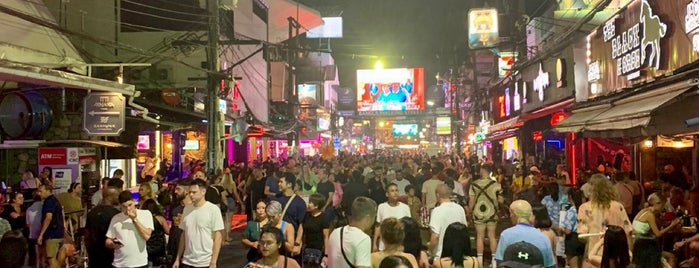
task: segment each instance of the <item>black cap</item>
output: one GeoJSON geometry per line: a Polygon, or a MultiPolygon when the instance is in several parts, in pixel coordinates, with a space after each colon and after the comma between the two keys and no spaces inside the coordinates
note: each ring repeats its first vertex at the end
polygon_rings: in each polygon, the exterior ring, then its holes
{"type": "Polygon", "coordinates": [[[532,244],[527,242],[522,241],[510,245],[506,248],[503,257],[503,262],[498,266],[503,266],[513,268],[526,268],[531,267],[535,265],[540,266],[544,266],[543,256],[540,249],[532,244]]]}

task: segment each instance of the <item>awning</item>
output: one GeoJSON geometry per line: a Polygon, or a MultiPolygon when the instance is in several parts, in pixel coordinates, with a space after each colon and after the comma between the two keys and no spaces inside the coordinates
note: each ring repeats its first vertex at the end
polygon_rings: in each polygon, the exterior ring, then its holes
{"type": "MultiPolygon", "coordinates": [[[[85,74],[84,61],[68,37],[55,30],[3,12],[0,18],[0,38],[0,53],[2,59],[46,67],[55,66],[65,67],[75,72],[85,74]]],[[[58,24],[48,7],[43,1],[11,0],[3,0],[2,3],[4,7],[52,24],[58,24]]]]}
{"type": "Polygon", "coordinates": [[[90,145],[111,148],[117,148],[121,147],[124,148],[132,146],[130,145],[115,142],[96,140],[53,140],[51,141],[46,141],[41,145],[64,145],[68,144],[73,145],[90,145]]]}
{"type": "Polygon", "coordinates": [[[128,96],[138,96],[140,92],[137,92],[134,85],[122,84],[112,81],[95,78],[48,68],[29,65],[21,63],[4,60],[0,60],[0,81],[13,81],[37,85],[42,85],[58,87],[62,87],[101,91],[119,93],[128,96]]]}
{"type": "Polygon", "coordinates": [[[567,118],[560,122],[555,126],[554,126],[553,130],[559,132],[570,132],[574,133],[579,132],[585,127],[585,123],[611,108],[611,104],[606,104],[602,105],[599,105],[576,110],[573,110],[571,115],[567,118]]]}
{"type": "Polygon", "coordinates": [[[516,130],[509,129],[511,130],[495,133],[497,134],[491,135],[490,135],[483,140],[489,142],[502,140],[516,136],[516,130]]]}
{"type": "Polygon", "coordinates": [[[148,117],[148,109],[132,102],[134,98],[140,96],[140,92],[135,90],[135,85],[121,84],[114,81],[105,80],[52,69],[44,67],[34,66],[0,59],[0,81],[12,81],[26,83],[28,84],[70,88],[86,90],[91,90],[116,93],[126,96],[128,100],[128,105],[140,111],[143,119],[154,122],[158,120],[148,117]]]}
{"type": "Polygon", "coordinates": [[[565,109],[571,107],[574,103],[574,97],[566,100],[559,102],[553,105],[542,108],[537,110],[522,114],[520,118],[525,121],[531,120],[543,117],[565,109]]]}
{"type": "Polygon", "coordinates": [[[515,128],[518,128],[522,126],[524,122],[521,120],[519,116],[516,116],[516,117],[509,119],[489,127],[488,128],[487,134],[490,135],[490,134],[504,131],[515,128]]]}
{"type": "Polygon", "coordinates": [[[613,129],[627,129],[637,127],[646,127],[651,120],[651,113],[660,107],[668,105],[674,102],[675,98],[687,91],[690,87],[687,82],[682,82],[676,84],[646,92],[622,99],[616,101],[612,103],[612,108],[600,114],[590,121],[585,124],[585,130],[593,131],[597,131],[613,129]]]}
{"type": "Polygon", "coordinates": [[[574,110],[571,116],[554,127],[555,132],[583,132],[587,136],[613,137],[655,135],[664,133],[662,128],[674,127],[661,121],[667,121],[667,108],[677,108],[671,105],[679,100],[682,105],[683,109],[697,107],[693,103],[694,97],[683,98],[679,97],[699,83],[694,79],[689,79],[670,84],[659,88],[638,93],[633,93],[613,101],[609,104],[600,105],[574,110]],[[665,119],[660,121],[654,118],[661,114],[665,119]],[[653,126],[649,126],[653,120],[653,126]]]}
{"type": "Polygon", "coordinates": [[[684,90],[677,90],[668,92],[663,94],[658,94],[655,89],[644,96],[639,95],[624,99],[614,102],[614,106],[610,109],[600,114],[592,120],[586,123],[585,130],[593,131],[597,131],[615,129],[626,129],[647,126],[651,119],[651,113],[660,107],[671,103],[673,99],[685,92],[689,88],[684,88],[684,90]]]}

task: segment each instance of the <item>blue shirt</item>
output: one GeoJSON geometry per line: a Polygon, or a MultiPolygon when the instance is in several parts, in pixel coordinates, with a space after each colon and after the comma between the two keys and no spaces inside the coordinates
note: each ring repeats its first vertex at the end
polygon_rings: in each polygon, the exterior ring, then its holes
{"type": "Polygon", "coordinates": [[[52,218],[50,223],[44,234],[44,239],[59,239],[64,237],[65,228],[63,218],[63,209],[58,200],[53,194],[45,199],[43,204],[42,211],[42,223],[47,213],[52,213],[52,218]]]}
{"type": "Polygon", "coordinates": [[[545,206],[549,215],[550,220],[551,220],[554,225],[558,225],[559,224],[560,216],[560,206],[559,202],[554,201],[551,196],[546,196],[541,200],[541,204],[545,206]]]}
{"type": "MultiPolygon", "coordinates": [[[[273,176],[268,176],[265,182],[265,186],[270,188],[268,190],[276,195],[280,192],[279,191],[278,180],[273,176]]],[[[271,200],[269,197],[268,200],[271,200]]]]}
{"type": "Polygon", "coordinates": [[[562,223],[560,227],[571,231],[572,232],[577,232],[576,224],[577,222],[577,209],[574,207],[576,206],[572,206],[565,212],[565,216],[562,223]]]}
{"type": "Polygon", "coordinates": [[[299,227],[304,220],[305,216],[307,212],[307,206],[304,200],[299,196],[294,196],[293,200],[290,201],[290,198],[282,194],[275,199],[282,205],[282,208],[286,207],[287,202],[292,202],[288,207],[282,219],[284,221],[290,223],[294,226],[295,231],[299,229],[299,227]]]}
{"type": "Polygon", "coordinates": [[[548,237],[529,224],[520,223],[503,231],[500,236],[497,246],[495,257],[496,261],[499,263],[503,261],[504,253],[506,249],[509,245],[523,241],[527,242],[537,247],[542,252],[544,263],[544,267],[550,268],[551,267],[556,267],[556,263],[551,243],[548,237]]]}

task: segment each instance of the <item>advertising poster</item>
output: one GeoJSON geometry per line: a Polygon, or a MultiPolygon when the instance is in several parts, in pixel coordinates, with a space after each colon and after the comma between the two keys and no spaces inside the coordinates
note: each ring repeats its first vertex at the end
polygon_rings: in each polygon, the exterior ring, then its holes
{"type": "Polygon", "coordinates": [[[348,116],[354,115],[354,111],[356,111],[357,105],[357,97],[356,90],[352,88],[348,87],[339,88],[337,93],[338,97],[337,110],[340,115],[350,115],[348,116]]]}
{"type": "Polygon", "coordinates": [[[311,106],[318,106],[317,100],[317,96],[318,86],[315,84],[299,84],[297,87],[297,94],[300,105],[308,107],[311,106]]]}

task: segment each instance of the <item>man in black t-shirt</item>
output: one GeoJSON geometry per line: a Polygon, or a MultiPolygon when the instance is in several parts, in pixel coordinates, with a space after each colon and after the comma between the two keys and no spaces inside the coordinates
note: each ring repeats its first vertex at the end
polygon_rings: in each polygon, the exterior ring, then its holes
{"type": "Polygon", "coordinates": [[[103,193],[103,197],[101,203],[90,210],[86,219],[86,226],[88,233],[87,247],[89,267],[111,267],[114,256],[114,250],[105,247],[105,242],[107,230],[111,221],[112,217],[121,211],[115,207],[119,206],[118,197],[120,190],[114,187],[108,187],[103,193]]]}
{"type": "Polygon", "coordinates": [[[326,202],[326,198],[322,195],[318,193],[310,195],[307,207],[308,207],[308,214],[304,220],[303,224],[304,228],[304,238],[303,242],[304,246],[303,259],[303,263],[320,264],[324,256],[325,248],[325,242],[330,233],[329,222],[323,214],[322,207],[326,202]]]}
{"type": "Polygon", "coordinates": [[[355,170],[350,178],[350,182],[345,185],[343,189],[342,207],[348,217],[351,212],[351,205],[356,198],[361,196],[365,197],[369,197],[369,192],[367,187],[363,183],[364,178],[361,171],[355,170]]]}
{"type": "Polygon", "coordinates": [[[333,196],[335,191],[333,182],[329,181],[328,173],[325,172],[327,171],[319,168],[317,175],[321,182],[318,183],[316,192],[322,195],[326,199],[325,203],[320,206],[320,210],[324,212],[324,216],[328,221],[334,218],[333,196]]]}

